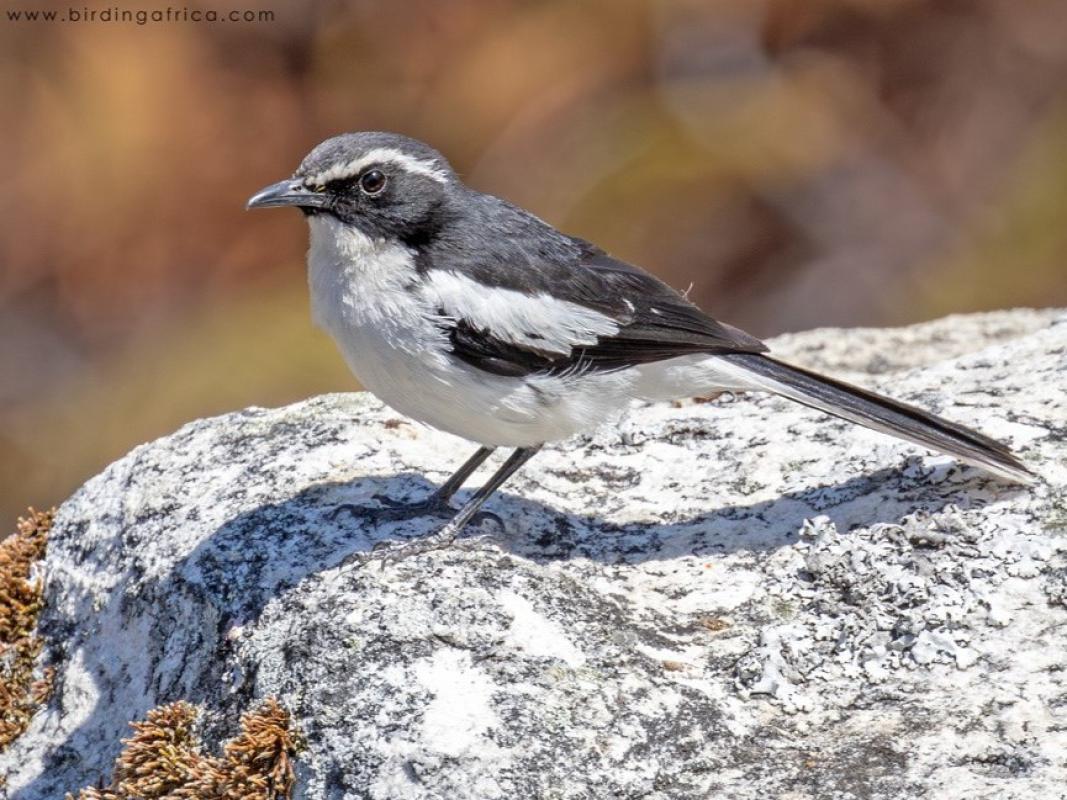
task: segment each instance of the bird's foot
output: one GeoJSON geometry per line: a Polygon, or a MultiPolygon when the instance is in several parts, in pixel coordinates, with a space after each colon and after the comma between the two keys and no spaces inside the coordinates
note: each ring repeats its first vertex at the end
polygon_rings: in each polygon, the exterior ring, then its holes
{"type": "MultiPolygon", "coordinates": [[[[402,562],[412,557],[443,549],[466,549],[467,543],[457,543],[457,537],[464,527],[452,521],[448,523],[437,532],[414,540],[402,543],[379,542],[373,547],[369,556],[378,560],[381,569],[402,562]]],[[[504,528],[503,520],[497,515],[491,512],[480,512],[468,523],[476,526],[486,521],[492,521],[502,529],[504,528]]],[[[468,542],[473,545],[477,539],[468,542]]]]}
{"type": "Polygon", "coordinates": [[[336,520],[340,514],[345,513],[353,516],[385,521],[411,519],[430,516],[447,517],[454,514],[455,510],[446,500],[435,493],[424,500],[412,503],[397,501],[382,495],[372,496],[381,506],[366,506],[349,503],[338,505],[327,514],[331,520],[336,520]]]}

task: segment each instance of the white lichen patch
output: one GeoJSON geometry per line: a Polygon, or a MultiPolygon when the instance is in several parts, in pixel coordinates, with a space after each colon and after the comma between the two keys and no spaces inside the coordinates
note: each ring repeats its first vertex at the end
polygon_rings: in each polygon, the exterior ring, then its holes
{"type": "Polygon", "coordinates": [[[502,592],[497,599],[504,611],[511,615],[512,622],[509,628],[506,643],[524,653],[531,656],[557,659],[571,667],[581,667],[585,662],[585,656],[568,637],[567,633],[557,623],[538,611],[531,602],[521,595],[514,592],[502,592]]]}
{"type": "Polygon", "coordinates": [[[473,664],[469,653],[448,649],[437,651],[430,657],[413,665],[414,678],[434,697],[424,710],[418,740],[422,746],[431,752],[455,758],[469,757],[473,755],[482,757],[497,749],[487,735],[499,723],[492,705],[492,696],[496,687],[486,672],[473,664]]]}

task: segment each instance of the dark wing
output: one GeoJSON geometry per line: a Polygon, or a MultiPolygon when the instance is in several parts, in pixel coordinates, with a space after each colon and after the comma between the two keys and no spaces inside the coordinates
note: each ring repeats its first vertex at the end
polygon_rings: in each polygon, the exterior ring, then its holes
{"type": "Polygon", "coordinates": [[[764,351],[768,348],[757,339],[733,327],[717,322],[661,281],[637,267],[617,260],[583,240],[568,239],[573,256],[565,261],[557,257],[525,269],[502,265],[463,265],[462,271],[430,269],[427,274],[442,327],[447,333],[452,353],[462,361],[494,374],[519,377],[536,373],[551,374],[610,371],[690,354],[714,354],[764,351]]]}
{"type": "Polygon", "coordinates": [[[713,319],[675,290],[640,268],[615,259],[588,242],[576,240],[582,250],[581,269],[595,275],[615,297],[624,298],[632,307],[628,321],[615,336],[590,349],[589,358],[622,359],[624,350],[630,354],[629,365],[694,353],[763,352],[768,349],[760,340],[738,329],[713,319]]]}

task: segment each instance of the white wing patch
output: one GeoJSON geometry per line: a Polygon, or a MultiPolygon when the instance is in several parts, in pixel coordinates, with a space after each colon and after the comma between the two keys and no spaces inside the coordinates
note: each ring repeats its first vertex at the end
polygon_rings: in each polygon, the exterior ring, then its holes
{"type": "Polygon", "coordinates": [[[476,328],[489,331],[492,335],[513,344],[547,352],[569,355],[575,347],[596,344],[599,336],[612,336],[618,332],[620,326],[613,319],[592,309],[542,293],[530,295],[514,290],[489,287],[458,273],[434,270],[430,272],[422,288],[424,299],[434,307],[442,309],[446,316],[467,321],[476,328]]]}
{"type": "Polygon", "coordinates": [[[335,180],[342,180],[356,176],[366,168],[374,164],[391,163],[399,166],[407,172],[428,177],[440,183],[447,183],[450,177],[433,162],[419,159],[395,149],[387,148],[377,148],[341,164],[336,164],[317,174],[306,178],[306,183],[310,185],[323,185],[335,180]]]}

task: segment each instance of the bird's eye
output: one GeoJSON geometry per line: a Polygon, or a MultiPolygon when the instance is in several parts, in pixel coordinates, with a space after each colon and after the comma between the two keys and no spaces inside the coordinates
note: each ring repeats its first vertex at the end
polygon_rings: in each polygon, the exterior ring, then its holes
{"type": "Polygon", "coordinates": [[[369,195],[377,195],[384,189],[387,181],[386,176],[379,170],[373,169],[364,173],[359,180],[359,185],[363,192],[369,195]]]}

